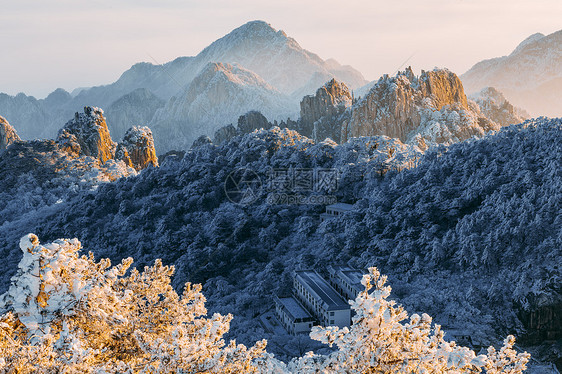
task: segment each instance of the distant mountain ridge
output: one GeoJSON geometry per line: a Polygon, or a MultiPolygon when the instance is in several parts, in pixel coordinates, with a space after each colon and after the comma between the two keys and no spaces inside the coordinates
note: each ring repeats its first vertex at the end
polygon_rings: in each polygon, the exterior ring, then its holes
{"type": "MultiPolygon", "coordinates": [[[[38,99],[21,94],[16,96],[0,95],[0,111],[12,124],[24,139],[40,137],[53,137],[65,119],[84,106],[94,106],[108,109],[109,117],[117,117],[115,133],[122,135],[124,130],[134,125],[148,125],[154,129],[156,139],[162,138],[158,132],[170,130],[173,134],[190,133],[195,130],[176,128],[178,121],[164,123],[161,115],[153,124],[153,117],[156,112],[155,105],[159,108],[178,106],[177,99],[184,96],[192,88],[191,83],[202,73],[209,63],[228,64],[250,71],[260,78],[239,85],[241,91],[246,91],[243,96],[251,96],[256,89],[263,89],[263,84],[253,85],[260,80],[269,84],[276,92],[263,100],[272,105],[261,107],[236,107],[231,105],[235,98],[229,98],[210,106],[208,102],[200,105],[209,107],[211,113],[223,113],[222,117],[214,116],[212,121],[219,121],[218,126],[225,125],[248,110],[259,110],[282,119],[298,112],[298,104],[303,95],[312,93],[327,80],[335,78],[354,88],[364,85],[366,81],[358,71],[349,66],[343,66],[334,60],[325,61],[315,54],[304,49],[292,38],[263,21],[251,21],[239,27],[211,44],[194,57],[180,57],[161,65],[144,62],[135,64],[121,75],[119,79],[111,84],[81,89],[72,95],[60,88],[46,99],[38,99]],[[130,116],[115,114],[114,107],[125,107],[130,116]],[[149,100],[148,109],[144,99],[149,100]],[[273,102],[282,96],[278,103],[273,102]]],[[[194,128],[206,128],[207,123],[194,123],[188,119],[181,121],[182,126],[195,126],[194,128]]],[[[159,143],[159,153],[179,145],[159,143]]],[[[190,144],[194,139],[185,139],[182,144],[190,144]]],[[[206,135],[212,135],[212,130],[206,135]]]]}
{"type": "Polygon", "coordinates": [[[533,116],[562,116],[562,108],[559,104],[562,100],[562,30],[546,35],[537,33],[530,36],[520,43],[510,55],[486,60],[479,62],[460,77],[468,93],[473,93],[489,86],[499,89],[510,102],[525,109],[533,116]]]}
{"type": "Polygon", "coordinates": [[[280,92],[253,72],[238,65],[233,65],[226,63],[208,63],[180,95],[170,99],[164,107],[158,109],[153,117],[151,126],[156,134],[156,142],[158,149],[188,149],[195,139],[202,135],[212,135],[222,125],[235,122],[240,116],[258,107],[268,118],[282,118],[289,115],[294,116],[297,111],[296,104],[287,96],[280,92]]]}

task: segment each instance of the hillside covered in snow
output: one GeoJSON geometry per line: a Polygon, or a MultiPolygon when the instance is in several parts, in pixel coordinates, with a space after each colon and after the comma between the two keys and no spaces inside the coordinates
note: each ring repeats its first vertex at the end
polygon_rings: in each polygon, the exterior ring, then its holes
{"type": "MultiPolygon", "coordinates": [[[[37,195],[37,185],[20,183],[18,191],[4,193],[0,245],[5,262],[0,265],[5,278],[1,285],[6,288],[20,255],[17,243],[27,232],[35,232],[47,241],[62,237],[77,237],[91,245],[97,257],[106,256],[115,261],[133,255],[137,267],[152,264],[156,257],[177,268],[173,284],[178,289],[186,280],[202,283],[210,312],[235,313],[230,335],[247,344],[266,337],[276,353],[284,357],[299,355],[261,327],[256,317],[272,309],[272,295],[288,293],[292,286],[292,270],[313,268],[323,273],[329,263],[344,263],[361,268],[376,266],[389,275],[394,290],[393,297],[413,312],[424,311],[435,316],[436,321],[452,329],[462,325],[472,337],[486,344],[507,333],[514,333],[527,345],[562,336],[558,312],[562,301],[560,256],[562,199],[561,150],[562,123],[558,120],[539,119],[504,128],[483,138],[431,149],[422,155],[418,148],[384,136],[357,138],[341,145],[329,141],[316,143],[292,131],[275,128],[237,136],[220,145],[204,142],[181,158],[170,157],[158,168],[149,168],[134,176],[54,201],[45,201],[21,214],[18,208],[26,202],[19,197],[37,195]],[[280,190],[271,168],[279,168],[290,173],[298,170],[335,170],[340,174],[337,185],[317,185],[300,194],[334,196],[339,201],[354,204],[354,211],[335,219],[320,222],[323,205],[289,204],[270,199],[280,190]],[[241,168],[254,171],[263,184],[256,201],[248,205],[234,203],[225,192],[224,182],[230,173],[241,168]]],[[[38,186],[45,192],[49,186],[38,186]]]]}

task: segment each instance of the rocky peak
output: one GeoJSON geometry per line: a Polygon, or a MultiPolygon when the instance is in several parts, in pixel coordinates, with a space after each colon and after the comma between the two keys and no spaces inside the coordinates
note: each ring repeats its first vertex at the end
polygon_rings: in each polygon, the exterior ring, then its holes
{"type": "Polygon", "coordinates": [[[418,79],[410,67],[403,72],[399,72],[395,77],[382,76],[365,97],[353,106],[350,120],[343,123],[341,131],[343,140],[359,136],[386,135],[407,142],[417,137],[419,141],[434,143],[457,141],[465,139],[474,135],[482,135],[495,125],[485,118],[480,119],[481,114],[470,108],[460,79],[453,73],[445,69],[436,69],[432,71],[423,71],[418,79]]]}
{"type": "Polygon", "coordinates": [[[202,51],[202,54],[212,54],[223,53],[227,50],[243,49],[246,50],[256,47],[263,47],[273,43],[286,43],[291,40],[282,30],[278,31],[265,21],[255,20],[247,23],[235,29],[228,34],[214,42],[202,51]]]}
{"type": "Polygon", "coordinates": [[[14,143],[21,140],[17,134],[14,128],[0,115],[0,153],[7,149],[7,147],[14,143]]]}
{"type": "Polygon", "coordinates": [[[315,95],[305,96],[300,103],[301,125],[305,130],[305,134],[311,136],[316,140],[321,141],[328,137],[339,142],[340,129],[333,127],[338,123],[337,118],[349,107],[353,104],[353,98],[351,92],[345,84],[332,79],[317,90],[315,95]]]}
{"type": "Polygon", "coordinates": [[[313,123],[325,116],[331,116],[340,113],[352,104],[352,96],[348,88],[345,84],[332,79],[316,91],[315,95],[305,96],[300,104],[301,110],[301,119],[307,123],[313,123]]]}
{"type": "Polygon", "coordinates": [[[520,52],[527,46],[545,37],[545,35],[541,33],[536,33],[531,35],[522,41],[515,49],[511,54],[516,54],[520,52]]]}
{"type": "Polygon", "coordinates": [[[462,83],[459,77],[455,74],[446,69],[438,69],[431,71],[422,71],[419,81],[421,93],[422,97],[431,97],[433,105],[436,110],[440,110],[445,106],[454,104],[459,105],[463,108],[468,109],[467,97],[464,91],[462,83]]]}
{"type": "Polygon", "coordinates": [[[68,153],[75,156],[90,156],[98,159],[103,163],[110,159],[114,158],[116,143],[112,141],[102,110],[94,107],[84,107],[84,113],[80,113],[76,112],[75,118],[67,122],[64,127],[60,130],[57,140],[61,148],[68,153]]]}
{"type": "Polygon", "coordinates": [[[57,88],[57,89],[49,94],[45,99],[45,103],[48,105],[59,106],[64,104],[72,100],[72,96],[65,90],[61,88],[57,88]]]}
{"type": "Polygon", "coordinates": [[[531,117],[525,110],[515,107],[509,102],[501,92],[493,87],[486,87],[479,92],[471,96],[471,99],[475,101],[479,106],[482,113],[487,117],[493,121],[503,125],[518,124],[531,117]]]}
{"type": "Polygon", "coordinates": [[[239,117],[238,122],[238,129],[240,133],[250,133],[255,130],[263,128],[264,129],[270,129],[271,125],[263,114],[258,111],[251,111],[239,117]]]}
{"type": "Polygon", "coordinates": [[[115,154],[115,158],[119,160],[123,160],[128,166],[133,167],[137,172],[151,165],[157,168],[158,164],[158,160],[156,154],[152,132],[148,127],[141,127],[133,126],[126,132],[123,140],[117,147],[115,154]]]}

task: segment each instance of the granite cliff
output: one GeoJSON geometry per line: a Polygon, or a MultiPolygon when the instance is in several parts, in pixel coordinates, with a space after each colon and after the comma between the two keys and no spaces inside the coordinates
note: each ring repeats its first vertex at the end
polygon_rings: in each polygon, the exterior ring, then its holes
{"type": "Polygon", "coordinates": [[[365,97],[360,100],[350,109],[349,120],[344,120],[341,129],[341,140],[345,141],[352,137],[362,136],[385,135],[399,139],[404,142],[418,144],[422,149],[427,148],[428,144],[457,142],[475,136],[482,137],[487,131],[499,129],[500,125],[492,121],[480,112],[478,105],[467,100],[462,83],[455,74],[445,69],[436,69],[432,71],[422,71],[419,77],[415,76],[411,68],[407,68],[404,72],[400,72],[394,77],[382,76],[365,97]]]}
{"type": "Polygon", "coordinates": [[[332,79],[316,91],[315,95],[309,95],[304,97],[300,104],[300,128],[304,136],[310,136],[316,141],[321,141],[328,138],[340,143],[340,126],[341,120],[340,116],[353,104],[353,99],[352,94],[349,89],[345,84],[332,79]]]}
{"type": "Polygon", "coordinates": [[[147,127],[140,127],[134,126],[127,131],[122,142],[118,144],[116,152],[115,158],[124,161],[126,165],[133,167],[137,172],[149,166],[158,167],[158,160],[155,149],[153,136],[151,130],[147,127]]]}
{"type": "Polygon", "coordinates": [[[4,118],[0,116],[0,154],[9,146],[15,142],[21,140],[17,134],[15,130],[4,118]]]}

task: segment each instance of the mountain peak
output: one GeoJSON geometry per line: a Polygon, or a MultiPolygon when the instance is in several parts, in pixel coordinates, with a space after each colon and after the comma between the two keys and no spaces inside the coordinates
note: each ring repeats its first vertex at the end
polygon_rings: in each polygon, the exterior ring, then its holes
{"type": "Polygon", "coordinates": [[[512,53],[512,55],[517,53],[524,49],[524,47],[541,39],[545,37],[545,35],[541,33],[536,33],[531,35],[522,41],[515,49],[512,53]]]}
{"type": "Polygon", "coordinates": [[[2,153],[8,146],[17,141],[21,141],[15,130],[1,115],[0,117],[0,153],[2,153]]]}
{"type": "MultiPolygon", "coordinates": [[[[276,34],[279,32],[268,23],[264,21],[260,20],[254,20],[248,22],[233,30],[230,34],[240,34],[238,35],[244,34],[248,36],[259,35],[269,35],[276,34]]],[[[286,37],[285,33],[281,31],[285,37],[286,37]]]]}
{"type": "Polygon", "coordinates": [[[295,44],[300,48],[294,39],[289,38],[283,31],[278,31],[265,21],[257,20],[248,22],[231,31],[231,32],[214,42],[202,51],[201,55],[221,53],[222,54],[227,51],[239,50],[244,52],[242,55],[255,53],[255,48],[267,48],[268,46],[288,43],[295,44]]]}

